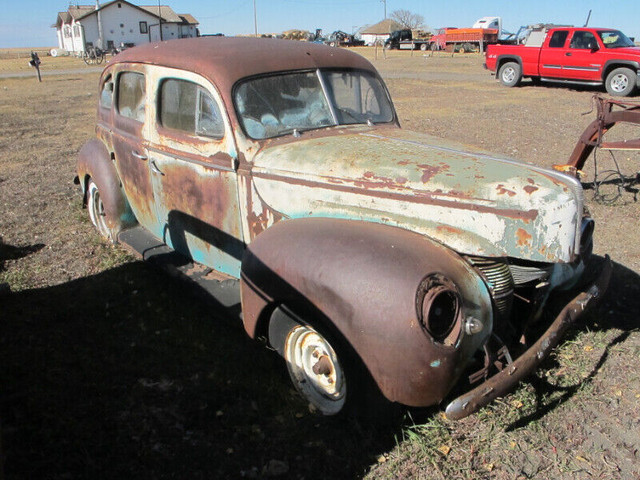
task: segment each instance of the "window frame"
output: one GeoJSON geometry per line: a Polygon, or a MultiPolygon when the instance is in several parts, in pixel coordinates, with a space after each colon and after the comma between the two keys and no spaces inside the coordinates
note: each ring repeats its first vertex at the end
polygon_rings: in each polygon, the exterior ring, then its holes
{"type": "Polygon", "coordinates": [[[149,32],[148,25],[147,21],[139,21],[139,26],[140,34],[148,34],[149,32]]]}

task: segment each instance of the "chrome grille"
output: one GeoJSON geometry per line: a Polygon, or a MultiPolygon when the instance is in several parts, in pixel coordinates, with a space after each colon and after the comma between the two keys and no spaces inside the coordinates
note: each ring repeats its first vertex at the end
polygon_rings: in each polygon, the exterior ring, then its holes
{"type": "Polygon", "coordinates": [[[480,257],[475,257],[469,256],[468,259],[473,266],[481,272],[490,290],[497,310],[501,315],[505,315],[509,314],[513,298],[514,282],[509,266],[506,261],[480,257]]]}
{"type": "Polygon", "coordinates": [[[515,265],[511,265],[510,268],[515,285],[523,285],[532,282],[545,280],[550,274],[550,267],[542,268],[530,266],[515,265]]]}

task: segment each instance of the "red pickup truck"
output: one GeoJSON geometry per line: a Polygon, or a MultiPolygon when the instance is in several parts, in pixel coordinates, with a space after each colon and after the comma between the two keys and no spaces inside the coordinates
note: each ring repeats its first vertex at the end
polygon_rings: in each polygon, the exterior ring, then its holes
{"type": "Polygon", "coordinates": [[[515,45],[500,44],[489,45],[486,54],[486,68],[493,72],[497,72],[497,77],[503,85],[511,87],[518,85],[522,78],[526,77],[537,80],[594,85],[605,85],[607,92],[614,96],[629,96],[639,85],[638,74],[640,67],[640,47],[618,30],[602,28],[589,28],[559,27],[550,29],[546,32],[533,32],[523,44],[515,45]]]}

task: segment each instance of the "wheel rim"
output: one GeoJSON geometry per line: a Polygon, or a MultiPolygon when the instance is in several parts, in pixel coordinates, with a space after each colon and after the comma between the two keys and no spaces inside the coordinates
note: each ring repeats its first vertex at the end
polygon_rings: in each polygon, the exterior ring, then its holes
{"type": "Polygon", "coordinates": [[[629,84],[629,80],[627,76],[623,74],[616,74],[611,80],[610,85],[612,90],[617,93],[623,92],[627,88],[629,84]]]}
{"type": "Polygon", "coordinates": [[[333,415],[338,413],[344,406],[346,399],[346,384],[343,370],[334,350],[327,340],[316,331],[306,326],[297,326],[288,335],[285,345],[285,357],[290,375],[296,387],[305,398],[324,415],[333,415]]]}
{"type": "Polygon", "coordinates": [[[508,67],[504,69],[502,76],[503,81],[509,83],[515,80],[515,71],[512,67],[508,67]]]}
{"type": "Polygon", "coordinates": [[[89,199],[88,203],[89,215],[92,222],[102,236],[108,237],[109,231],[106,222],[106,217],[104,205],[101,199],[100,193],[95,184],[91,183],[89,187],[89,199]]]}

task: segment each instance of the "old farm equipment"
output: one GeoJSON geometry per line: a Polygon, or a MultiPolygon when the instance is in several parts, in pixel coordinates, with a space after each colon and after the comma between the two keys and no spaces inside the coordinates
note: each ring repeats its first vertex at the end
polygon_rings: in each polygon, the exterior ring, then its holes
{"type": "Polygon", "coordinates": [[[622,166],[622,162],[636,161],[640,160],[640,102],[617,100],[596,95],[593,98],[597,114],[595,120],[588,125],[579,139],[566,165],[556,165],[554,169],[570,172],[580,177],[584,177],[583,168],[588,159],[593,153],[593,183],[585,185],[594,189],[595,199],[603,203],[612,203],[622,196],[624,191],[632,192],[636,201],[638,190],[637,186],[640,182],[639,164],[630,165],[637,172],[631,175],[627,173],[630,168],[626,165],[622,166]],[[617,125],[616,134],[611,134],[611,128],[617,125]],[[625,159],[618,158],[622,155],[627,155],[625,159]],[[605,158],[601,158],[602,154],[606,154],[605,158]],[[629,136],[633,137],[621,139],[629,136]]]}

